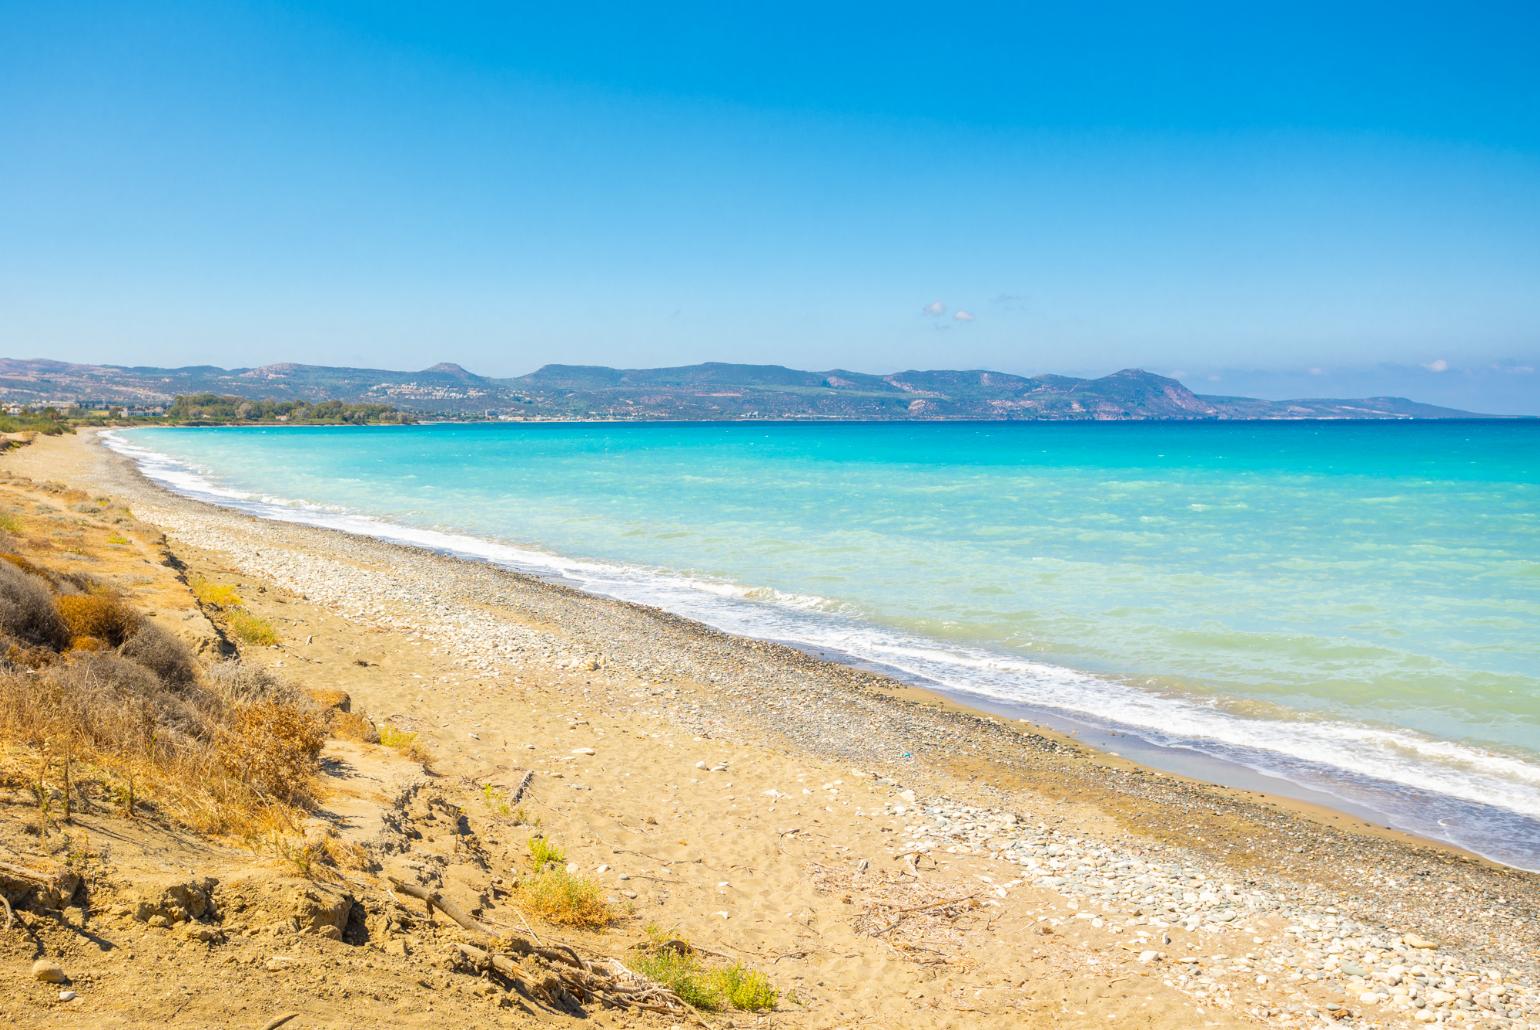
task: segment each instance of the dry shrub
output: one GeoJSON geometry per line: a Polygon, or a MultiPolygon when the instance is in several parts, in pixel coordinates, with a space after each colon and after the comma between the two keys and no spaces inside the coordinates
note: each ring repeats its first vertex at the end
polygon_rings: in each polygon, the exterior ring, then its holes
{"type": "Polygon", "coordinates": [[[116,597],[104,594],[79,594],[59,596],[55,604],[72,637],[91,637],[107,641],[112,648],[120,646],[139,629],[140,617],[136,612],[116,597]]]}
{"type": "Polygon", "coordinates": [[[569,873],[565,867],[557,866],[540,870],[519,885],[519,897],[523,907],[554,924],[592,929],[604,928],[616,919],[615,913],[605,899],[599,886],[592,880],[569,873]]]}
{"type": "Polygon", "coordinates": [[[301,691],[264,669],[232,660],[218,663],[209,668],[207,676],[208,688],[226,705],[233,708],[241,705],[266,701],[274,701],[294,706],[309,706],[309,700],[301,691]]]}
{"type": "Polygon", "coordinates": [[[161,628],[149,622],[145,622],[121,645],[120,652],[123,656],[152,671],[168,685],[178,689],[186,689],[198,681],[198,667],[191,654],[183,644],[161,628]]]}
{"type": "Polygon", "coordinates": [[[110,652],[80,653],[32,678],[19,709],[6,712],[6,722],[39,743],[51,739],[85,746],[108,753],[130,754],[156,761],[168,761],[179,753],[197,750],[211,738],[216,707],[208,697],[188,697],[166,685],[151,670],[110,652]]]}
{"type": "Polygon", "coordinates": [[[73,634],[55,605],[46,582],[12,562],[0,562],[0,633],[23,644],[62,649],[67,647],[73,634]]]}
{"type": "Polygon", "coordinates": [[[363,712],[332,710],[329,714],[329,728],[331,733],[336,736],[372,744],[379,743],[379,734],[373,722],[363,712]]]}
{"type": "Polygon", "coordinates": [[[196,661],[180,642],[88,576],[49,570],[13,555],[0,563],[0,741],[0,755],[39,763],[51,791],[59,788],[50,767],[68,760],[75,771],[69,797],[102,799],[133,814],[150,809],[174,822],[204,832],[239,832],[247,836],[292,831],[310,801],[326,725],[325,715],[305,694],[261,670],[223,662],[203,677],[196,661]]]}
{"type": "Polygon", "coordinates": [[[325,724],[316,710],[270,700],[245,704],[236,709],[230,724],[222,731],[216,750],[218,759],[224,767],[261,796],[291,805],[305,805],[311,798],[311,779],[318,770],[319,754],[325,739],[325,724]]]}

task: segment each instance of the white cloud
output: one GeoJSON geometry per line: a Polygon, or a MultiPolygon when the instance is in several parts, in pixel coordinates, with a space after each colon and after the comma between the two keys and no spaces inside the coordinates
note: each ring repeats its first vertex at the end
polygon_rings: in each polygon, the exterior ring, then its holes
{"type": "Polygon", "coordinates": [[[1435,373],[1442,373],[1446,371],[1450,368],[1449,362],[1443,358],[1438,358],[1430,362],[1426,363],[1423,367],[1429,371],[1435,373]]]}
{"type": "Polygon", "coordinates": [[[971,322],[975,320],[976,316],[969,311],[960,308],[953,316],[956,321],[971,322]]]}
{"type": "Polygon", "coordinates": [[[922,314],[931,317],[938,317],[944,314],[946,310],[946,306],[941,300],[936,300],[922,307],[922,314]]]}

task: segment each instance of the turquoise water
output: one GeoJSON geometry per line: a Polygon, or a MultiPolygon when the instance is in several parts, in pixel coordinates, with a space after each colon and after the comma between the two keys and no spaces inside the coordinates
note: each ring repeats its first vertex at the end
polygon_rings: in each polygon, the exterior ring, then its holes
{"type": "Polygon", "coordinates": [[[1526,866],[1540,866],[1540,423],[697,424],[448,425],[364,428],[151,429],[116,436],[148,473],[179,490],[265,514],[424,543],[564,579],[592,591],[659,605],[735,632],[772,638],[884,668],[964,698],[1132,734],[1156,747],[1217,758],[1319,790],[1392,821],[1526,866]]]}

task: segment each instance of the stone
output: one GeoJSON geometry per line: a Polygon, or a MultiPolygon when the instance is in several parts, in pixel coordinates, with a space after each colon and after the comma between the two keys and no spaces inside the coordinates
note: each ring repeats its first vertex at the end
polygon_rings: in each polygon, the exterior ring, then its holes
{"type": "Polygon", "coordinates": [[[1433,950],[1438,947],[1437,943],[1414,933],[1407,933],[1402,936],[1402,942],[1406,947],[1421,950],[1433,950]]]}
{"type": "Polygon", "coordinates": [[[571,754],[583,756],[592,756],[596,754],[596,748],[588,747],[573,748],[571,754]]]}
{"type": "Polygon", "coordinates": [[[58,998],[62,1002],[69,1002],[74,1000],[77,996],[75,991],[66,989],[59,992],[58,998]]]}
{"type": "Polygon", "coordinates": [[[32,974],[35,979],[47,983],[63,983],[67,981],[67,977],[59,964],[49,959],[37,959],[32,966],[32,974]]]}

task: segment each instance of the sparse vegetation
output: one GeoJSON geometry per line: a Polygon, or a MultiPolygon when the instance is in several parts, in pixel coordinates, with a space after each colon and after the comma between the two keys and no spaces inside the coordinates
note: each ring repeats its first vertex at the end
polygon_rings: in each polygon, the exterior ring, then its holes
{"type": "Polygon", "coordinates": [[[8,512],[0,512],[0,531],[12,534],[19,534],[22,530],[22,521],[15,515],[8,512]]]}
{"type": "Polygon", "coordinates": [[[0,563],[0,758],[35,794],[40,834],[70,819],[77,806],[103,802],[132,816],[148,811],[200,831],[257,833],[268,827],[293,825],[298,812],[308,806],[326,724],[320,712],[305,696],[264,674],[229,662],[203,673],[183,644],[89,577],[43,567],[15,554],[0,563]]]}
{"type": "Polygon", "coordinates": [[[277,644],[280,638],[276,630],[269,621],[253,614],[243,608],[233,608],[227,614],[227,622],[231,633],[244,643],[256,646],[269,646],[277,644]]]}
{"type": "Polygon", "coordinates": [[[667,987],[688,1004],[703,1011],[717,1011],[728,1008],[755,1012],[775,1009],[780,994],[765,975],[735,962],[709,962],[689,942],[671,937],[655,928],[648,927],[650,942],[641,947],[633,964],[636,971],[667,987]]]}
{"type": "Polygon", "coordinates": [[[413,760],[426,765],[430,758],[428,751],[419,741],[417,733],[406,731],[388,722],[380,723],[376,731],[378,743],[392,749],[413,760]]]}

